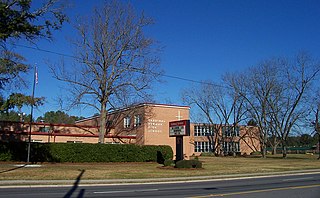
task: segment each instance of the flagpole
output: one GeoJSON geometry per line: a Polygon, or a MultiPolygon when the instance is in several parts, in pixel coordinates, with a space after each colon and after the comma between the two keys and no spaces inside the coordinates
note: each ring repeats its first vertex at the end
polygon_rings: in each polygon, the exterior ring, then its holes
{"type": "Polygon", "coordinates": [[[32,95],[31,106],[30,119],[29,126],[28,141],[27,158],[27,163],[31,162],[30,161],[31,147],[31,135],[32,129],[33,113],[34,101],[35,85],[36,85],[38,76],[37,72],[37,68],[38,67],[34,66],[34,77],[33,82],[32,95]]]}

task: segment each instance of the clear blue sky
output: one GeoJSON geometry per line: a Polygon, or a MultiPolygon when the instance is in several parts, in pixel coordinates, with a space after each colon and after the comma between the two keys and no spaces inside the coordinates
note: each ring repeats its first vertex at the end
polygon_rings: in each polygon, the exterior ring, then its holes
{"type": "MultiPolygon", "coordinates": [[[[178,1],[168,0],[136,0],[130,1],[138,12],[144,10],[146,15],[154,18],[155,24],[147,29],[147,33],[165,47],[161,57],[161,66],[166,74],[198,81],[209,80],[219,81],[223,73],[241,71],[257,63],[262,60],[276,56],[292,57],[300,51],[307,51],[316,58],[320,60],[320,0],[314,0],[196,0],[182,0],[178,1]]],[[[53,62],[58,62],[62,56],[18,47],[16,50],[22,53],[27,59],[29,64],[37,64],[39,68],[39,83],[36,89],[36,97],[45,96],[47,101],[45,105],[34,111],[35,118],[48,111],[60,109],[56,101],[56,96],[61,94],[59,88],[62,84],[53,79],[49,72],[46,60],[53,62]]],[[[183,105],[180,95],[181,90],[190,86],[190,82],[167,78],[162,78],[167,82],[155,85],[154,98],[158,103],[170,103],[183,105]]],[[[37,42],[39,48],[72,55],[72,50],[67,40],[73,36],[74,32],[69,24],[66,24],[62,30],[54,33],[54,41],[50,42],[41,40],[37,42]]],[[[74,6],[67,11],[71,21],[78,15],[90,15],[92,8],[104,4],[102,0],[89,1],[83,0],[73,0],[74,6]]],[[[89,109],[81,110],[77,109],[67,113],[73,115],[90,116],[96,113],[89,109]]],[[[23,91],[27,94],[31,94],[31,89],[23,91]]],[[[27,77],[32,78],[31,72],[27,77]]],[[[31,110],[26,109],[26,114],[31,110]]]]}

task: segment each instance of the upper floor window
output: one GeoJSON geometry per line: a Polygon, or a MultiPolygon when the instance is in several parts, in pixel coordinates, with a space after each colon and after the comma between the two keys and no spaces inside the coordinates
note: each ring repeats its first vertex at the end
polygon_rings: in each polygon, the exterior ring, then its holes
{"type": "Polygon", "coordinates": [[[232,132],[231,134],[232,127],[230,126],[223,126],[222,128],[222,132],[225,137],[231,137],[231,136],[232,132]]]}
{"type": "Polygon", "coordinates": [[[124,128],[129,128],[130,126],[131,118],[128,116],[124,118],[124,128]]]}
{"type": "Polygon", "coordinates": [[[204,136],[213,135],[214,129],[212,126],[204,125],[195,125],[194,128],[194,135],[197,136],[204,136]]]}
{"type": "Polygon", "coordinates": [[[222,132],[225,137],[236,137],[240,136],[240,127],[238,126],[223,126],[222,128],[222,132]]]}
{"type": "Polygon", "coordinates": [[[240,128],[241,127],[237,126],[235,128],[235,136],[240,136],[240,128]]]}
{"type": "Polygon", "coordinates": [[[134,118],[134,125],[135,127],[143,125],[142,124],[142,120],[141,115],[135,115],[134,118]]]}

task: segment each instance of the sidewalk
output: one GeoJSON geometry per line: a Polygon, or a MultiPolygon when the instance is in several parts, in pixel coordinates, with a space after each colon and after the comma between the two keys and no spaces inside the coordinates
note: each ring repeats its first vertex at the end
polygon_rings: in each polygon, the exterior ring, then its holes
{"type": "Polygon", "coordinates": [[[133,184],[150,183],[167,183],[190,182],[194,182],[208,180],[215,181],[228,180],[241,179],[258,178],[262,178],[278,176],[291,175],[305,175],[309,174],[320,173],[320,169],[314,169],[310,170],[302,170],[296,171],[276,172],[269,173],[251,174],[232,174],[228,175],[206,176],[183,177],[165,178],[159,178],[137,179],[118,179],[96,180],[52,180],[0,180],[0,188],[19,187],[37,187],[41,186],[46,187],[50,187],[73,186],[75,182],[79,183],[79,186],[89,186],[96,185],[94,186],[102,185],[133,184]]]}

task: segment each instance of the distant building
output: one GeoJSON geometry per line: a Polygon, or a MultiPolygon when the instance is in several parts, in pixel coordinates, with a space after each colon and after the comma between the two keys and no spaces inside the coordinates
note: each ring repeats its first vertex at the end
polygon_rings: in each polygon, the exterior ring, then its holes
{"type": "MultiPolygon", "coordinates": [[[[169,137],[169,122],[179,120],[189,120],[190,107],[184,106],[161,104],[153,104],[145,103],[122,109],[110,113],[107,117],[107,129],[105,137],[105,143],[118,144],[158,145],[170,145],[175,153],[175,137],[169,137]]],[[[234,127],[228,126],[212,125],[201,123],[190,123],[190,135],[183,138],[184,143],[183,147],[185,156],[199,155],[203,153],[215,151],[220,154],[229,154],[233,151],[240,154],[247,154],[260,149],[258,138],[257,129],[253,127],[239,126],[234,127]]],[[[32,142],[59,142],[82,143],[98,143],[99,117],[97,116],[78,121],[75,125],[69,125],[42,123],[32,123],[31,138],[32,142]]],[[[28,141],[29,124],[21,122],[8,122],[0,121],[0,141],[28,141]]]]}

